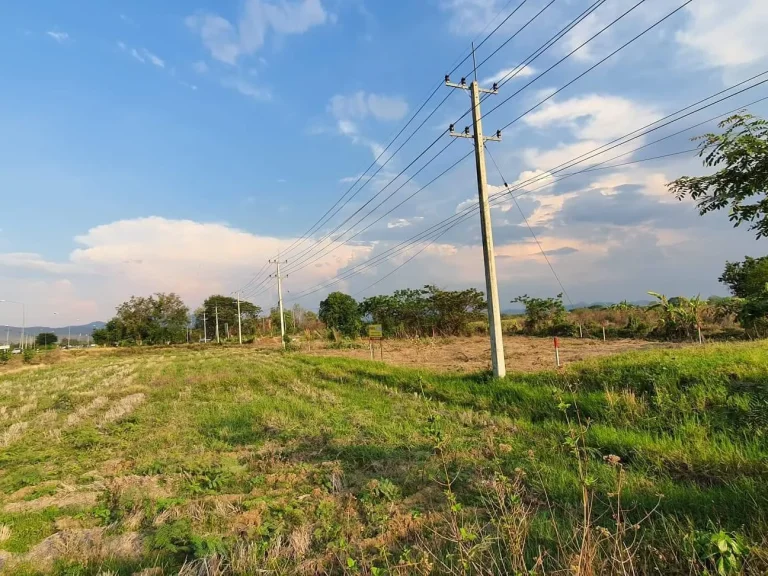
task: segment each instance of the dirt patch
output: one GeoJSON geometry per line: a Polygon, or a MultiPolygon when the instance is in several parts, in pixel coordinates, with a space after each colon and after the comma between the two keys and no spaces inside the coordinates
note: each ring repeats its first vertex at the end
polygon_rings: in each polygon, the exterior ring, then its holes
{"type": "Polygon", "coordinates": [[[47,538],[38,544],[19,560],[30,563],[37,567],[50,567],[56,560],[61,559],[84,561],[104,560],[112,558],[124,560],[136,560],[141,558],[144,551],[143,543],[140,534],[133,532],[128,532],[112,536],[106,536],[103,528],[86,529],[62,531],[47,538]]]}
{"type": "MultiPolygon", "coordinates": [[[[390,364],[462,372],[490,370],[490,344],[487,336],[440,338],[426,338],[406,340],[383,340],[383,362],[390,364]]],[[[604,341],[584,338],[560,338],[561,364],[567,364],[587,359],[613,355],[631,351],[681,348],[683,344],[624,339],[604,341]]],[[[518,336],[505,336],[504,341],[507,370],[528,372],[554,368],[553,339],[518,336]]],[[[327,343],[314,341],[310,353],[307,346],[302,346],[302,352],[312,355],[345,357],[366,360],[370,360],[370,351],[365,341],[365,349],[327,349],[327,343]]],[[[275,347],[271,341],[261,341],[256,345],[268,348],[275,347]]],[[[375,358],[378,362],[381,357],[381,348],[375,347],[375,358]]]]}
{"type": "Polygon", "coordinates": [[[105,484],[109,490],[122,494],[134,494],[139,497],[148,497],[153,499],[166,498],[172,496],[173,490],[167,477],[155,476],[126,475],[110,478],[105,484]]]}
{"type": "Polygon", "coordinates": [[[49,480],[36,485],[28,486],[21,488],[8,496],[8,501],[16,501],[21,500],[41,489],[57,486],[60,482],[56,480],[49,480]]]}
{"type": "Polygon", "coordinates": [[[6,504],[3,509],[4,512],[13,513],[36,511],[42,510],[50,507],[65,508],[71,507],[84,508],[88,508],[96,505],[100,492],[72,492],[61,495],[45,496],[29,501],[14,502],[6,504]]]}

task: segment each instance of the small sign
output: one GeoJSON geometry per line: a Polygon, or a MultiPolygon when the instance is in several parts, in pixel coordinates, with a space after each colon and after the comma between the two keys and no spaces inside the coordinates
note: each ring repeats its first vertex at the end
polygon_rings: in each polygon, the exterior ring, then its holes
{"type": "Polygon", "coordinates": [[[10,349],[10,346],[8,345],[0,345],[0,351],[5,351],[10,349]]]}
{"type": "Polygon", "coordinates": [[[369,339],[382,339],[383,335],[382,325],[378,324],[368,325],[368,335],[369,339]]]}

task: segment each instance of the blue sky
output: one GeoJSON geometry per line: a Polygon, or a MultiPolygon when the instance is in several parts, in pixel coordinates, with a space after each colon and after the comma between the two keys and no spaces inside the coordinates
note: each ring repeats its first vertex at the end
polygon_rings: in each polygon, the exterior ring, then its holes
{"type": "MultiPolygon", "coordinates": [[[[32,324],[106,319],[129,295],[176,290],[193,308],[210,292],[228,293],[244,285],[277,250],[285,250],[352,185],[478,35],[520,3],[503,0],[436,0],[383,2],[370,0],[284,0],[117,2],[5,2],[0,9],[0,77],[4,79],[0,95],[0,187],[6,200],[0,208],[0,297],[28,302],[32,324]]],[[[746,230],[730,228],[726,213],[700,218],[691,204],[675,202],[663,185],[680,175],[703,172],[695,157],[681,156],[587,175],[526,194],[519,201],[574,300],[641,299],[647,290],[686,294],[723,292],[716,281],[725,259],[765,253],[764,244],[746,230]]],[[[715,0],[698,0],[506,130],[502,143],[489,145],[508,183],[539,173],[767,68],[768,54],[759,25],[768,19],[768,8],[759,0],[740,0],[727,6],[715,0]]],[[[637,33],[680,5],[683,1],[647,0],[613,27],[539,80],[538,75],[634,4],[625,0],[610,0],[488,100],[486,110],[535,78],[532,85],[484,119],[486,132],[505,125],[637,33]]],[[[465,162],[360,236],[288,277],[285,288],[294,294],[328,280],[447,217],[476,199],[472,162],[465,162]]],[[[431,283],[447,287],[483,286],[477,218],[454,230],[366,294],[431,283]]],[[[551,294],[560,291],[515,207],[507,202],[493,212],[503,300],[522,293],[551,294]]],[[[468,107],[467,96],[456,90],[416,135],[316,237],[332,229],[379,191],[468,107]]],[[[513,67],[590,4],[582,0],[556,0],[528,27],[479,68],[479,78],[486,81],[513,67]]],[[[424,184],[471,149],[469,141],[458,140],[406,185],[403,181],[423,165],[418,162],[382,194],[404,187],[355,231],[424,184]]],[[[768,94],[764,85],[615,152],[619,153],[768,94]]],[[[477,52],[480,62],[547,3],[542,0],[530,0],[477,52]]],[[[410,253],[371,268],[334,288],[358,292],[402,262],[410,253]]],[[[715,126],[711,124],[623,158],[627,161],[691,148],[687,138],[715,126]]],[[[0,307],[0,323],[18,324],[16,310],[0,307]]],[[[442,88],[416,121],[417,125],[451,89],[442,88]]],[[[254,298],[265,307],[275,303],[273,289],[254,298]]],[[[299,302],[313,308],[326,293],[321,290],[299,302]]],[[[489,183],[500,186],[501,179],[489,163],[489,183]]],[[[446,135],[425,159],[448,143],[446,135]]],[[[763,102],[749,109],[766,114],[763,102]]]]}

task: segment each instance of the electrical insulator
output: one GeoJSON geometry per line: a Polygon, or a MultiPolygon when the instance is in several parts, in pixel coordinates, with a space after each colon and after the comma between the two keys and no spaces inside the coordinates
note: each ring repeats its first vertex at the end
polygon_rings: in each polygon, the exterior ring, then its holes
{"type": "Polygon", "coordinates": [[[445,76],[445,81],[447,84],[450,80],[450,77],[447,73],[445,76]]]}
{"type": "Polygon", "coordinates": [[[462,77],[460,83],[463,86],[467,85],[466,84],[466,78],[462,77]]]}
{"type": "Polygon", "coordinates": [[[470,131],[470,129],[467,125],[464,130],[464,134],[469,135],[470,131]]]}
{"type": "Polygon", "coordinates": [[[497,83],[493,83],[492,90],[495,91],[493,92],[498,91],[498,85],[497,83]]]}
{"type": "Polygon", "coordinates": [[[501,130],[497,130],[496,134],[497,138],[499,138],[500,139],[502,135],[501,130]]]}
{"type": "Polygon", "coordinates": [[[449,128],[449,132],[453,133],[455,130],[455,126],[454,124],[450,124],[449,128]]]}

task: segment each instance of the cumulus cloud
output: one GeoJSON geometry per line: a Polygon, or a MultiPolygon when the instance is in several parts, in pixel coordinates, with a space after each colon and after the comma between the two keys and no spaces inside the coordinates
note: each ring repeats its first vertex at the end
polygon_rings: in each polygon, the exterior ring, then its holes
{"type": "Polygon", "coordinates": [[[525,116],[524,123],[537,128],[560,126],[566,127],[578,135],[580,139],[605,140],[621,136],[639,127],[659,119],[663,115],[652,106],[642,104],[623,97],[592,94],[559,101],[549,101],[539,109],[525,116]]]}
{"type": "Polygon", "coordinates": [[[270,30],[276,34],[289,35],[303,34],[313,27],[322,25],[329,21],[329,17],[320,0],[300,0],[293,2],[285,1],[273,3],[262,0],[247,0],[240,18],[236,24],[216,14],[208,13],[200,13],[189,16],[186,20],[187,26],[198,34],[213,58],[230,65],[236,65],[240,57],[252,55],[262,47],[270,30]]]}
{"type": "Polygon", "coordinates": [[[688,24],[676,34],[677,41],[686,49],[693,52],[706,65],[716,67],[725,67],[749,65],[768,58],[768,47],[764,41],[765,25],[768,20],[768,3],[763,0],[745,0],[739,3],[738,9],[730,3],[717,0],[700,0],[689,5],[686,9],[690,16],[688,24]]]}
{"type": "MultiPolygon", "coordinates": [[[[28,292],[31,280],[14,285],[11,272],[27,274],[53,275],[56,281],[71,282],[80,300],[97,312],[91,319],[106,319],[112,315],[116,305],[133,295],[143,295],[161,291],[174,291],[180,294],[191,307],[212,293],[228,293],[247,282],[262,262],[294,243],[292,238],[284,239],[254,234],[223,224],[149,217],[115,222],[95,227],[75,238],[76,248],[64,262],[51,262],[36,254],[0,254],[0,283],[9,290],[7,298],[22,300],[43,310],[58,311],[42,299],[34,302],[28,292]]],[[[318,261],[316,265],[294,273],[286,284],[304,288],[335,276],[340,269],[366,257],[372,248],[366,244],[341,247],[318,261]]],[[[271,303],[273,294],[265,295],[263,304],[271,303]]],[[[49,286],[51,280],[40,280],[49,286]]]]}

